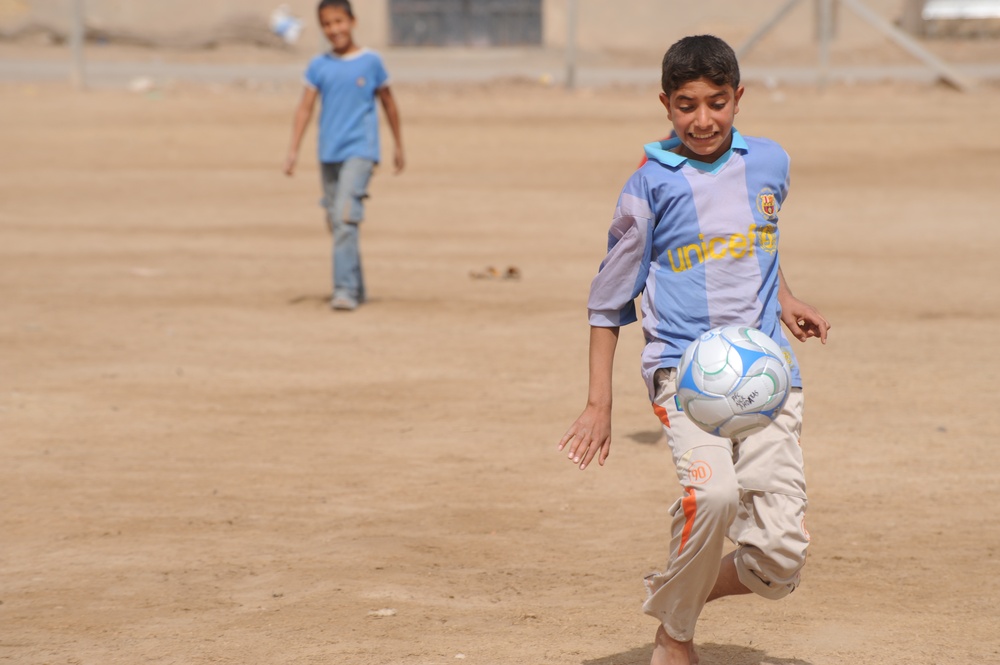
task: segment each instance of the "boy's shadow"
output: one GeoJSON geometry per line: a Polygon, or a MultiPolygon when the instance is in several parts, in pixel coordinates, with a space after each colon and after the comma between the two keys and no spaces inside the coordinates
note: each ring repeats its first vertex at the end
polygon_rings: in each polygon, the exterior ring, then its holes
{"type": "Polygon", "coordinates": [[[658,430],[646,431],[637,431],[626,435],[626,437],[637,443],[645,445],[654,445],[660,442],[664,437],[664,433],[662,429],[656,429],[658,430]]]}
{"type": "Polygon", "coordinates": [[[312,294],[304,294],[288,299],[286,304],[293,305],[307,304],[318,305],[328,305],[332,296],[328,294],[324,295],[312,294]]]}
{"type": "MultiPolygon", "coordinates": [[[[318,307],[329,306],[331,300],[333,296],[330,293],[321,295],[313,293],[314,294],[304,294],[286,299],[287,305],[297,305],[308,304],[318,307]]],[[[386,302],[379,298],[367,297],[364,302],[367,304],[386,302]]]]}
{"type": "MultiPolygon", "coordinates": [[[[772,656],[761,650],[750,647],[726,644],[705,643],[696,646],[702,665],[813,665],[809,662],[798,658],[787,658],[772,656]]],[[[648,665],[652,654],[652,646],[633,648],[626,652],[589,660],[582,661],[582,665],[648,665]]]]}

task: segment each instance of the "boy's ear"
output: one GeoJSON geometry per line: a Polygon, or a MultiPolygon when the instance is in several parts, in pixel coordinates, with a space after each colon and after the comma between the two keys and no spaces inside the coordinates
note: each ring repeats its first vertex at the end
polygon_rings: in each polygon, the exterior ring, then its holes
{"type": "Polygon", "coordinates": [[[668,95],[663,92],[659,92],[659,99],[661,103],[667,111],[668,119],[672,120],[671,112],[670,99],[668,95]]]}
{"type": "Polygon", "coordinates": [[[740,85],[736,90],[734,94],[734,114],[739,112],[739,103],[742,96],[745,90],[744,86],[740,85]]]}

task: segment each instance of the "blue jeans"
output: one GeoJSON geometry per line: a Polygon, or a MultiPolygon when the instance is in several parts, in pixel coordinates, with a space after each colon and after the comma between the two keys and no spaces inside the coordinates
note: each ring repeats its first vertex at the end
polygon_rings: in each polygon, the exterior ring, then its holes
{"type": "Polygon", "coordinates": [[[365,292],[359,245],[359,225],[364,216],[363,202],[368,196],[367,188],[374,168],[374,161],[361,158],[350,158],[343,162],[321,164],[323,198],[321,204],[326,211],[328,224],[333,237],[333,298],[347,298],[355,303],[365,302],[365,292]]]}

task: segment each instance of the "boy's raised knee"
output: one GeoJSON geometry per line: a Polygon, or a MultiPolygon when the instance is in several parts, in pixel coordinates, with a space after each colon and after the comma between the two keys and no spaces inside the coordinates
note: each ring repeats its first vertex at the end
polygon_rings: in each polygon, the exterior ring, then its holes
{"type": "Polygon", "coordinates": [[[800,583],[800,573],[805,564],[805,549],[798,551],[786,551],[766,554],[755,547],[740,547],[734,560],[740,581],[754,593],[768,599],[777,600],[789,595],[800,583]]]}

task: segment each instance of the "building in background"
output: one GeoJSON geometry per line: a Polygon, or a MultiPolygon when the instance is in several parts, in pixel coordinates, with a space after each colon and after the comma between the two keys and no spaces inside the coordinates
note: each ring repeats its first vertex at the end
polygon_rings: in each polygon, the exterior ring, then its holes
{"type": "MultiPolygon", "coordinates": [[[[358,20],[356,35],[360,43],[376,48],[399,47],[538,47],[561,50],[567,44],[569,0],[353,0],[358,20]]],[[[659,52],[683,35],[710,32],[737,44],[783,5],[786,0],[756,0],[747,3],[728,0],[614,0],[577,0],[576,42],[581,51],[623,53],[659,52]]],[[[164,3],[153,0],[85,0],[88,27],[115,34],[146,36],[151,42],[196,43],[194,36],[217,33],[235,24],[250,26],[255,19],[265,31],[273,11],[284,4],[303,24],[296,48],[309,51],[326,47],[315,21],[316,0],[173,0],[164,3]]],[[[69,27],[73,0],[0,0],[0,32],[9,35],[17,25],[49,26],[65,32],[69,27]]],[[[816,29],[811,0],[800,5],[768,39],[779,47],[807,41],[816,29]]],[[[900,19],[909,0],[864,0],[871,9],[890,21],[900,19]]],[[[848,47],[880,42],[883,37],[863,28],[839,31],[837,41],[848,47]]]]}
{"type": "Polygon", "coordinates": [[[388,0],[389,27],[389,43],[394,46],[472,46],[476,47],[507,46],[543,46],[542,0],[388,0]]]}

